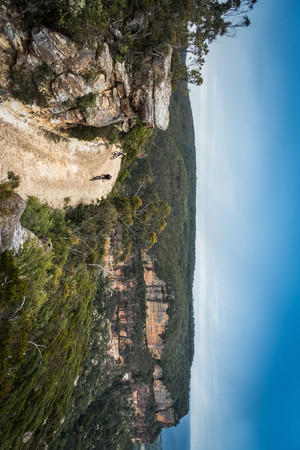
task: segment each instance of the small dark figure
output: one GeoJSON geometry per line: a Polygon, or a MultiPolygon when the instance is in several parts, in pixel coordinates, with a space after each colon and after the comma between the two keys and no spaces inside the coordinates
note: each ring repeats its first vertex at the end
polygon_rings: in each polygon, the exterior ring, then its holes
{"type": "Polygon", "coordinates": [[[99,180],[106,181],[104,180],[109,180],[113,177],[109,174],[101,174],[100,176],[96,176],[91,179],[90,181],[99,180]]]}
{"type": "Polygon", "coordinates": [[[103,174],[105,175],[100,175],[102,176],[102,180],[109,180],[113,177],[109,174],[103,174]]]}
{"type": "Polygon", "coordinates": [[[122,156],[126,156],[126,153],[123,151],[114,151],[112,154],[111,158],[109,159],[115,159],[121,156],[122,158],[122,156]]]}

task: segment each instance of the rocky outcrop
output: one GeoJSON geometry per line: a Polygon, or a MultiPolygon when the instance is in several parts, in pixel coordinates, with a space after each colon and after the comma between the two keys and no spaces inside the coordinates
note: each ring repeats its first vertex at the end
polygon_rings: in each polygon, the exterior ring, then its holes
{"type": "MultiPolygon", "coordinates": [[[[148,253],[142,249],[142,260],[144,271],[146,311],[146,338],[145,342],[150,351],[153,358],[157,360],[161,359],[164,348],[163,336],[169,323],[169,317],[167,312],[169,305],[167,300],[166,283],[157,277],[152,260],[148,253]]],[[[118,329],[119,349],[120,356],[125,352],[126,348],[132,345],[132,338],[134,326],[134,305],[137,301],[135,292],[136,284],[135,280],[125,275],[126,268],[131,262],[134,257],[131,253],[126,262],[120,262],[114,268],[114,259],[112,255],[111,242],[109,241],[106,254],[105,265],[107,271],[112,282],[112,288],[118,290],[120,297],[117,319],[119,323],[118,329]]],[[[120,232],[114,235],[114,246],[118,247],[122,247],[120,232]]],[[[111,348],[112,353],[117,354],[116,347],[116,337],[112,331],[111,336],[112,345],[111,348]]]]}
{"type": "Polygon", "coordinates": [[[144,269],[144,277],[146,292],[147,315],[146,322],[147,344],[152,356],[156,359],[161,359],[164,347],[163,337],[169,322],[169,317],[167,313],[169,305],[166,299],[166,283],[158,278],[155,272],[154,265],[148,253],[144,249],[142,252],[142,258],[144,269]]]}
{"type": "Polygon", "coordinates": [[[154,397],[157,407],[156,417],[158,421],[164,424],[164,426],[170,426],[174,425],[174,412],[172,407],[173,401],[167,389],[162,380],[158,379],[159,380],[154,380],[154,384],[153,388],[154,392],[154,397]]]}
{"type": "Polygon", "coordinates": [[[115,234],[113,244],[111,244],[110,239],[107,243],[107,248],[105,260],[105,267],[111,281],[111,287],[119,292],[119,301],[117,310],[114,318],[110,324],[110,336],[109,355],[120,361],[123,366],[127,364],[126,356],[131,349],[133,344],[134,322],[134,317],[136,305],[136,283],[134,279],[129,277],[125,274],[127,264],[130,264],[133,257],[133,255],[129,255],[128,263],[121,262],[114,266],[114,260],[112,248],[115,248],[121,246],[121,236],[120,231],[115,234]]]}
{"type": "MultiPolygon", "coordinates": [[[[105,262],[105,269],[111,280],[113,289],[118,290],[120,298],[118,308],[110,325],[111,329],[110,336],[109,356],[120,362],[127,371],[134,370],[134,363],[128,355],[134,352],[133,337],[135,324],[134,319],[142,300],[136,295],[136,283],[134,278],[130,278],[126,270],[132,263],[134,255],[130,254],[127,261],[114,265],[113,249],[121,246],[121,235],[119,230],[113,238],[113,242],[108,241],[105,262]]],[[[173,401],[163,381],[163,370],[157,361],[154,367],[152,385],[131,378],[132,400],[135,416],[134,423],[130,426],[135,443],[151,442],[151,434],[147,420],[150,406],[154,398],[156,420],[160,427],[168,427],[174,425],[174,412],[172,407],[173,401]]],[[[169,321],[167,312],[168,306],[165,283],[157,277],[152,260],[146,251],[142,251],[142,262],[144,270],[146,313],[146,333],[144,345],[148,347],[153,358],[157,360],[161,359],[164,349],[163,336],[169,321]]]]}
{"type": "Polygon", "coordinates": [[[163,59],[156,59],[154,62],[153,67],[155,79],[154,86],[154,105],[155,115],[154,120],[156,125],[159,129],[166,130],[169,124],[169,115],[168,111],[171,93],[172,93],[172,89],[170,73],[172,55],[172,51],[171,47],[169,47],[167,56],[163,59]]]}
{"type": "Polygon", "coordinates": [[[134,383],[132,390],[132,403],[135,415],[134,422],[130,425],[132,436],[133,434],[133,440],[135,444],[143,442],[151,441],[151,434],[149,434],[149,430],[147,424],[147,413],[151,402],[151,398],[152,394],[150,385],[143,382],[134,383]]]}
{"type": "MultiPolygon", "coordinates": [[[[171,68],[172,50],[169,46],[166,54],[146,58],[143,64],[143,69],[136,71],[129,65],[114,59],[107,44],[102,44],[102,48],[97,52],[93,49],[86,46],[79,49],[75,43],[61,33],[51,31],[45,27],[33,28],[29,37],[8,22],[4,27],[4,31],[13,48],[17,53],[17,61],[20,70],[36,79],[39,70],[43,72],[48,80],[48,88],[43,84],[40,89],[43,94],[47,93],[48,106],[41,112],[53,122],[62,125],[70,123],[79,123],[90,126],[100,127],[121,122],[125,131],[134,123],[133,119],[140,119],[145,126],[152,128],[157,127],[164,130],[168,127],[169,119],[169,104],[171,93],[171,68]],[[84,110],[80,110],[82,103],[78,100],[89,94],[93,95],[90,99],[86,98],[84,110]]],[[[144,18],[137,16],[131,26],[135,28],[140,26],[144,18]]]]}
{"type": "Polygon", "coordinates": [[[147,317],[146,321],[147,343],[149,349],[154,359],[161,359],[164,348],[163,335],[165,331],[168,324],[169,318],[167,314],[168,304],[157,301],[147,300],[147,317]]]}
{"type": "MultiPolygon", "coordinates": [[[[43,63],[47,65],[51,71],[58,75],[73,69],[73,62],[81,61],[84,50],[78,52],[75,43],[60,33],[53,32],[44,27],[40,28],[33,28],[31,33],[30,52],[43,63]]],[[[74,70],[75,73],[79,71],[74,70]]]]}
{"type": "Polygon", "coordinates": [[[106,81],[110,80],[111,78],[112,73],[113,69],[113,60],[110,54],[109,49],[107,44],[106,43],[103,45],[103,49],[98,52],[96,56],[96,62],[100,70],[106,77],[106,81]]]}
{"type": "Polygon", "coordinates": [[[38,240],[37,237],[30,231],[23,227],[20,222],[20,219],[26,207],[26,203],[18,194],[14,193],[10,198],[0,200],[0,253],[6,250],[13,250],[18,251],[29,238],[37,240],[41,246],[45,244],[38,240]]]}
{"type": "Polygon", "coordinates": [[[25,53],[26,49],[26,34],[21,31],[17,30],[15,26],[8,22],[8,23],[5,24],[3,28],[6,36],[12,46],[17,53],[25,53]]]}
{"type": "Polygon", "coordinates": [[[10,198],[0,201],[0,253],[7,249],[9,250],[14,249],[16,250],[23,244],[26,233],[23,234],[23,231],[20,222],[20,218],[26,206],[26,202],[17,194],[13,194],[10,198]]]}
{"type": "Polygon", "coordinates": [[[157,365],[155,365],[153,375],[153,379],[156,380],[161,379],[162,377],[162,370],[161,366],[157,365]]]}
{"type": "Polygon", "coordinates": [[[52,90],[57,100],[63,102],[70,99],[74,99],[81,96],[89,93],[90,89],[82,76],[71,73],[63,73],[58,76],[52,84],[52,90]]]}

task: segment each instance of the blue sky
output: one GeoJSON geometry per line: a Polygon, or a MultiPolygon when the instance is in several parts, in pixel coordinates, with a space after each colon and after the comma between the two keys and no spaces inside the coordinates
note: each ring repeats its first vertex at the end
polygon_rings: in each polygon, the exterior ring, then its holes
{"type": "Polygon", "coordinates": [[[199,88],[191,87],[191,92],[197,147],[197,168],[198,184],[197,207],[197,266],[195,276],[196,347],[192,378],[191,403],[191,449],[199,450],[300,450],[300,444],[300,245],[300,1],[259,0],[251,16],[251,27],[241,31],[236,39],[222,39],[211,47],[204,70],[204,85],[199,88]]]}
{"type": "Polygon", "coordinates": [[[191,436],[190,429],[190,413],[180,420],[180,422],[177,427],[173,427],[168,429],[163,429],[162,434],[163,450],[189,450],[191,445],[191,441],[190,440],[191,436]]]}

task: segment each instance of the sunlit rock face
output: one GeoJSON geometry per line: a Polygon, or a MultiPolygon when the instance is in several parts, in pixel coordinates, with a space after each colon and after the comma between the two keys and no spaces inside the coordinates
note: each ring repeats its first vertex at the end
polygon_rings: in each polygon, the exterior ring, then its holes
{"type": "Polygon", "coordinates": [[[113,238],[113,243],[109,240],[106,247],[105,266],[106,271],[111,280],[113,289],[117,289],[120,297],[119,306],[110,325],[110,335],[109,356],[126,368],[131,385],[132,395],[132,403],[135,414],[135,421],[130,425],[134,443],[151,442],[153,430],[149,427],[148,418],[149,410],[154,399],[155,407],[154,413],[159,427],[169,427],[175,424],[173,405],[173,401],[163,381],[163,370],[159,363],[163,353],[164,347],[163,336],[166,330],[169,320],[167,312],[168,306],[166,291],[166,284],[156,275],[153,261],[145,249],[141,252],[141,256],[143,268],[145,287],[146,317],[144,345],[148,347],[152,356],[156,361],[152,377],[154,381],[147,383],[132,377],[130,372],[134,370],[134,360],[132,356],[134,352],[134,342],[133,338],[134,328],[135,307],[142,301],[136,294],[136,286],[134,278],[126,277],[126,269],[131,263],[134,255],[130,254],[126,262],[122,262],[114,266],[113,249],[121,245],[120,229],[113,238]]]}
{"type": "Polygon", "coordinates": [[[167,311],[169,305],[166,301],[165,291],[166,287],[166,283],[158,278],[155,272],[153,263],[150,257],[146,251],[142,251],[142,257],[144,268],[144,278],[146,290],[146,294],[147,316],[146,321],[147,343],[149,349],[152,355],[155,359],[161,359],[164,347],[163,335],[165,332],[169,321],[169,317],[167,311]]]}
{"type": "Polygon", "coordinates": [[[172,91],[171,78],[170,74],[171,70],[172,49],[173,48],[169,47],[167,56],[163,59],[156,59],[153,64],[155,78],[154,89],[154,94],[155,116],[154,120],[157,127],[162,130],[167,130],[169,123],[169,107],[170,99],[172,91]]]}
{"type": "Polygon", "coordinates": [[[64,73],[59,75],[52,84],[52,90],[55,96],[58,101],[66,101],[70,99],[74,99],[83,95],[90,93],[90,89],[82,76],[69,73],[64,73]]]}
{"type": "Polygon", "coordinates": [[[167,389],[162,380],[154,380],[154,387],[153,385],[155,402],[157,403],[157,410],[156,417],[158,421],[162,423],[166,426],[172,426],[174,423],[174,412],[172,407],[173,401],[167,389]]]}
{"type": "Polygon", "coordinates": [[[44,27],[40,28],[33,28],[31,33],[32,39],[29,47],[31,52],[43,63],[47,65],[51,71],[58,75],[69,70],[72,66],[72,63],[77,54],[76,45],[68,38],[60,33],[53,32],[44,27]]]}
{"type": "Polygon", "coordinates": [[[145,58],[142,69],[135,70],[124,62],[115,61],[107,44],[102,45],[101,50],[97,51],[87,46],[80,48],[68,38],[62,34],[43,27],[32,29],[30,35],[24,33],[8,22],[3,30],[17,55],[17,60],[21,70],[25,71],[34,77],[39,71],[43,71],[51,80],[47,95],[48,107],[43,108],[45,114],[54,122],[62,124],[79,123],[90,126],[101,127],[120,122],[126,132],[136,119],[140,119],[145,126],[151,128],[157,127],[162,130],[166,130],[169,123],[169,105],[171,93],[171,68],[172,50],[170,46],[165,54],[145,58]],[[80,110],[80,104],[78,100],[90,94],[92,96],[88,99],[84,110],[80,110]]]}

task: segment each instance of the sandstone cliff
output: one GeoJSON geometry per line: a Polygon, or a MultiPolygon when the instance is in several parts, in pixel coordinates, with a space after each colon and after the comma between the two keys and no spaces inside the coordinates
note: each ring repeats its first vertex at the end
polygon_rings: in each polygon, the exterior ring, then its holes
{"type": "Polygon", "coordinates": [[[25,32],[6,20],[3,27],[4,34],[0,43],[6,39],[5,46],[10,45],[14,52],[14,61],[11,65],[18,83],[22,84],[22,80],[26,79],[29,84],[33,83],[38,90],[38,97],[43,99],[43,106],[41,112],[47,119],[58,126],[70,124],[81,124],[89,126],[101,127],[112,124],[121,123],[124,131],[132,127],[137,119],[141,120],[144,125],[151,128],[156,126],[164,131],[169,125],[169,114],[168,110],[171,93],[171,66],[172,50],[169,46],[165,55],[159,55],[145,58],[142,69],[134,70],[133,67],[115,59],[106,43],[99,45],[98,51],[85,45],[81,49],[72,41],[62,34],[43,27],[33,29],[25,32]]]}
{"type": "Polygon", "coordinates": [[[174,412],[172,407],[173,401],[163,381],[163,371],[158,361],[161,359],[164,347],[163,335],[166,330],[169,320],[167,312],[168,304],[166,300],[166,284],[156,276],[152,260],[146,251],[142,251],[141,260],[145,289],[144,299],[139,298],[136,292],[136,280],[133,273],[131,278],[126,271],[136,256],[132,252],[125,263],[118,263],[115,267],[112,249],[121,244],[120,231],[115,234],[112,242],[108,242],[105,260],[106,272],[112,281],[112,288],[118,290],[120,296],[119,307],[111,324],[111,334],[109,356],[120,362],[127,372],[127,379],[131,380],[132,399],[135,415],[135,419],[131,427],[131,432],[135,443],[150,442],[153,438],[153,430],[158,429],[149,423],[149,410],[153,401],[155,406],[155,418],[160,427],[168,427],[174,425],[174,412]],[[144,300],[146,304],[146,319],[143,346],[148,348],[155,362],[151,384],[140,380],[136,376],[132,377],[131,373],[135,367],[133,355],[135,351],[134,338],[135,317],[138,312],[137,309],[144,300]]]}
{"type": "Polygon", "coordinates": [[[166,291],[165,293],[166,283],[158,278],[155,272],[153,263],[147,252],[143,249],[142,254],[142,258],[144,270],[144,278],[146,290],[147,320],[146,318],[147,345],[154,359],[161,359],[164,346],[163,339],[163,335],[166,330],[169,320],[168,313],[167,315],[168,304],[165,299],[166,297],[166,291]]]}

